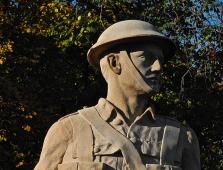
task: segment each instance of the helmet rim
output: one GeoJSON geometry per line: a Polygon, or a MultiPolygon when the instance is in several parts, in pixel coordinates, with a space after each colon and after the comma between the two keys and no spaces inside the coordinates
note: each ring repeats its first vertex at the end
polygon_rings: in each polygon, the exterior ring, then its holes
{"type": "Polygon", "coordinates": [[[175,54],[176,48],[173,42],[168,38],[162,34],[156,31],[154,26],[146,22],[138,20],[125,20],[127,21],[122,21],[114,24],[109,27],[102,33],[98,39],[98,41],[88,50],[87,57],[89,63],[94,66],[99,66],[100,59],[105,56],[102,56],[106,51],[118,45],[119,46],[125,44],[137,42],[142,42],[146,43],[148,40],[148,44],[150,43],[154,43],[158,45],[162,49],[164,56],[165,61],[169,59],[175,54]],[[138,27],[134,30],[129,33],[122,30],[121,29],[120,34],[116,34],[113,36],[110,35],[110,32],[118,31],[119,29],[118,25],[122,25],[126,24],[128,28],[128,21],[130,26],[131,27],[135,28],[134,27],[133,23],[135,22],[143,25],[143,27],[138,29],[138,27]],[[112,28],[112,27],[116,26],[116,29],[112,28]]]}

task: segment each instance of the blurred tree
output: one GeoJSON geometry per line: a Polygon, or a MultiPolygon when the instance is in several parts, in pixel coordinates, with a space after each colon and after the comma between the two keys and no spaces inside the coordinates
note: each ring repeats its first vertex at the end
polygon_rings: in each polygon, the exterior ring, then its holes
{"type": "Polygon", "coordinates": [[[153,24],[162,32],[173,39],[178,47],[176,57],[164,64],[163,87],[160,93],[153,97],[158,113],[170,115],[176,117],[185,124],[189,124],[195,129],[200,141],[202,169],[206,170],[211,169],[223,169],[223,131],[222,127],[223,115],[223,97],[222,92],[223,88],[222,41],[222,24],[223,14],[222,10],[223,2],[219,0],[155,0],[120,0],[116,1],[110,0],[86,0],[72,1],[48,0],[44,1],[34,0],[0,0],[0,7],[0,111],[0,148],[1,152],[0,159],[0,169],[6,170],[17,169],[32,169],[38,160],[43,140],[47,130],[53,122],[63,115],[77,110],[85,105],[94,105],[100,96],[106,96],[106,85],[99,72],[88,65],[86,58],[87,51],[106,27],[121,20],[130,19],[139,19],[147,21],[153,24]]]}

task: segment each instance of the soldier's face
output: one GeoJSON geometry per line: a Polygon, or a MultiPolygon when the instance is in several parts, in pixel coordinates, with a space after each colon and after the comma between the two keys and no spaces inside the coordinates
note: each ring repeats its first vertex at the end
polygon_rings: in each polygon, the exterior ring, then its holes
{"type": "Polygon", "coordinates": [[[160,87],[160,76],[162,71],[162,67],[163,59],[164,58],[163,53],[160,47],[156,45],[152,44],[140,44],[138,45],[134,45],[134,47],[129,50],[130,59],[131,59],[134,65],[138,71],[141,75],[144,80],[151,88],[151,90],[158,91],[160,87]]]}

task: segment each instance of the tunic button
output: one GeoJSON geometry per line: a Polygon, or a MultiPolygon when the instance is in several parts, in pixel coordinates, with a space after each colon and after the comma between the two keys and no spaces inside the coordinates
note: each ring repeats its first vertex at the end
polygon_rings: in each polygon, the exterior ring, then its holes
{"type": "Polygon", "coordinates": [[[136,143],[136,138],[135,137],[131,137],[130,140],[134,143],[136,143]]]}
{"type": "Polygon", "coordinates": [[[98,147],[95,147],[94,150],[95,153],[97,153],[101,151],[102,150],[98,147]]]}

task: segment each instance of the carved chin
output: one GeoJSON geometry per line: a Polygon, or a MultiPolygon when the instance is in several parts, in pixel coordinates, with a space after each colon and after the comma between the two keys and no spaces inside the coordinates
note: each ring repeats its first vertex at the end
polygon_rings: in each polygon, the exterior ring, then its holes
{"type": "Polygon", "coordinates": [[[158,80],[148,80],[146,81],[147,85],[151,88],[151,92],[152,91],[158,92],[160,88],[160,81],[158,80]]]}
{"type": "Polygon", "coordinates": [[[146,93],[150,96],[151,96],[159,92],[160,87],[159,83],[158,85],[156,84],[148,84],[149,88],[150,87],[147,91],[146,93]]]}

